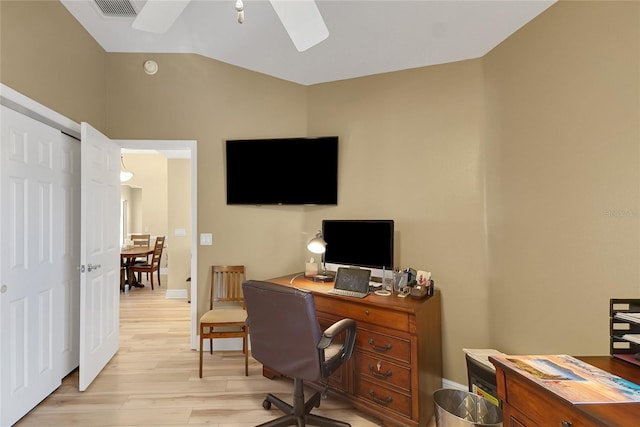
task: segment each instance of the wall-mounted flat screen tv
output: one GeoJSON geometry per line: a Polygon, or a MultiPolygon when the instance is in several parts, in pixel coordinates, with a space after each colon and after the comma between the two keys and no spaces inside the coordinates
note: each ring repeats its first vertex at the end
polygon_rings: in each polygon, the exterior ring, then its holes
{"type": "Polygon", "coordinates": [[[227,205],[336,205],[338,186],[338,136],[312,137],[268,139],[226,140],[226,185],[227,205]]]}

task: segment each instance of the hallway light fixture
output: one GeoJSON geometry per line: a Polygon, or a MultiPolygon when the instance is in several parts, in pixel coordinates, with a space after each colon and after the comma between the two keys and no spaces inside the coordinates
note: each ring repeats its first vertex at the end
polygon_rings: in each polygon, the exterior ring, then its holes
{"type": "Polygon", "coordinates": [[[134,174],[125,167],[123,159],[123,157],[121,154],[121,162],[122,168],[120,172],[120,181],[122,182],[126,182],[130,180],[133,176],[134,174]]]}

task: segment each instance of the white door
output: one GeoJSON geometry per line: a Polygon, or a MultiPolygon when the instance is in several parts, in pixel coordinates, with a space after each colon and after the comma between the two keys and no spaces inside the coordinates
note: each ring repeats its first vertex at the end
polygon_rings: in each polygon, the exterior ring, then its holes
{"type": "Polygon", "coordinates": [[[58,256],[56,240],[61,218],[55,207],[60,196],[62,159],[61,151],[62,137],[61,132],[2,106],[1,110],[0,167],[2,174],[0,181],[0,302],[0,425],[7,426],[14,423],[61,384],[59,357],[62,347],[63,305],[60,279],[61,275],[60,262],[55,262],[58,256]]]}
{"type": "Polygon", "coordinates": [[[119,339],[120,247],[118,238],[120,190],[119,176],[120,170],[120,147],[85,122],[81,124],[82,149],[81,156],[81,261],[80,296],[80,367],[79,390],[84,391],[119,349],[119,339]]]}
{"type": "Polygon", "coordinates": [[[64,309],[64,324],[62,332],[61,378],[64,377],[79,366],[79,338],[80,322],[79,318],[80,302],[80,189],[81,182],[80,169],[81,145],[79,141],[63,134],[63,145],[58,154],[61,158],[62,163],[60,172],[61,180],[60,197],[56,197],[54,210],[61,215],[60,226],[54,230],[55,251],[56,261],[61,263],[62,305],[64,309]]]}

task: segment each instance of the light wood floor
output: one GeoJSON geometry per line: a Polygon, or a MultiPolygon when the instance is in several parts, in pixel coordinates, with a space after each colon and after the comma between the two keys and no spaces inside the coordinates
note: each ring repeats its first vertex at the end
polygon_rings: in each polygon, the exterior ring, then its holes
{"type": "MultiPolygon", "coordinates": [[[[274,407],[269,411],[262,408],[262,402],[267,392],[273,392],[286,401],[291,401],[292,382],[286,379],[268,380],[261,375],[262,366],[253,359],[249,358],[249,377],[244,376],[244,359],[241,352],[216,352],[212,355],[205,353],[202,380],[198,376],[198,352],[190,350],[189,341],[189,305],[185,300],[165,299],[165,288],[152,290],[147,286],[121,294],[120,350],[86,392],[78,392],[78,372],[71,373],[57,390],[15,425],[19,427],[36,426],[187,426],[202,425],[226,427],[243,427],[254,426],[280,416],[281,412],[274,407]]],[[[330,397],[312,412],[348,422],[354,427],[381,426],[380,422],[354,409],[344,402],[330,397]]],[[[430,427],[436,426],[432,420],[430,427]]]]}

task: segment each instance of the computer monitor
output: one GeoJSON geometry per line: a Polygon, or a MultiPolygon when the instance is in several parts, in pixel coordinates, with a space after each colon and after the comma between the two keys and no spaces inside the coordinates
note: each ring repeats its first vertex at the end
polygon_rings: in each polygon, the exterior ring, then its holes
{"type": "Polygon", "coordinates": [[[382,277],[382,270],[391,272],[394,267],[394,220],[323,220],[322,227],[323,238],[327,243],[324,261],[328,271],[337,271],[337,267],[352,266],[370,269],[374,277],[382,277]]]}

